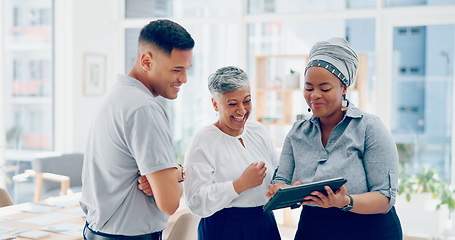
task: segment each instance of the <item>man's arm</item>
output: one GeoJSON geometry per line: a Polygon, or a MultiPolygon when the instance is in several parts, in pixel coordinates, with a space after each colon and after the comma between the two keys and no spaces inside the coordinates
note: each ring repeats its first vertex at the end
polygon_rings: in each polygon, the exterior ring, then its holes
{"type": "Polygon", "coordinates": [[[179,183],[181,172],[180,167],[179,169],[173,168],[169,168],[145,175],[148,181],[152,190],[153,190],[153,195],[158,208],[163,212],[169,215],[172,215],[178,209],[183,190],[182,189],[182,184],[179,183]]]}

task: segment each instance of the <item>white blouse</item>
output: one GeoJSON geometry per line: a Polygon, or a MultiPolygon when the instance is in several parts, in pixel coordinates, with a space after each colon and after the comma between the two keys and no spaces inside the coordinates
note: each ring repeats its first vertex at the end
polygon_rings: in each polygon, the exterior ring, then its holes
{"type": "Polygon", "coordinates": [[[190,211],[194,214],[203,217],[207,217],[224,208],[235,207],[254,207],[264,205],[268,200],[265,195],[266,190],[271,181],[274,172],[278,162],[278,155],[266,130],[263,125],[255,121],[247,121],[242,134],[236,137],[229,136],[213,125],[206,126],[196,134],[185,156],[185,168],[186,178],[184,184],[184,193],[186,204],[190,211]],[[250,164],[259,161],[263,161],[267,167],[266,176],[263,181],[262,185],[247,190],[238,195],[234,189],[233,181],[239,178],[243,172],[250,164]],[[241,138],[245,146],[244,148],[239,140],[241,138]]]}

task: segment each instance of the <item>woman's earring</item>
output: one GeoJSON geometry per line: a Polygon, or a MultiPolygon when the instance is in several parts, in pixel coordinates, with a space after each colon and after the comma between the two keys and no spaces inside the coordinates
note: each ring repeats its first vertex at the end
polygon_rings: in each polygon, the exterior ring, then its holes
{"type": "Polygon", "coordinates": [[[343,98],[342,102],[342,106],[341,111],[347,111],[348,109],[348,103],[346,99],[346,95],[343,95],[344,100],[343,98]]]}
{"type": "Polygon", "coordinates": [[[311,108],[306,109],[309,111],[307,112],[311,112],[311,108]]]}

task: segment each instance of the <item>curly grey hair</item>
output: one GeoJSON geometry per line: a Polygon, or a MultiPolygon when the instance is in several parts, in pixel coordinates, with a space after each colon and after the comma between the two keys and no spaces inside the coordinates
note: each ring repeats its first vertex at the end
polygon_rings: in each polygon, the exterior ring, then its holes
{"type": "Polygon", "coordinates": [[[250,86],[249,80],[247,74],[241,69],[237,67],[232,66],[223,67],[218,69],[215,73],[211,74],[208,78],[208,87],[211,94],[213,98],[218,99],[223,94],[229,92],[235,91],[250,86]]]}

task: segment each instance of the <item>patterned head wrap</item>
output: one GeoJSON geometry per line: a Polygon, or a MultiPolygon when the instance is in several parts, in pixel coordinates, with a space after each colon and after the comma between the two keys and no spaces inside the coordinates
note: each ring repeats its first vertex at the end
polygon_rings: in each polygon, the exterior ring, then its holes
{"type": "Polygon", "coordinates": [[[349,44],[345,39],[341,38],[332,38],[326,41],[317,42],[311,49],[309,55],[309,62],[306,67],[305,73],[308,68],[315,66],[319,67],[323,67],[334,74],[337,78],[338,77],[343,84],[348,87],[355,81],[359,62],[359,58],[356,52],[351,48],[349,44]]]}

